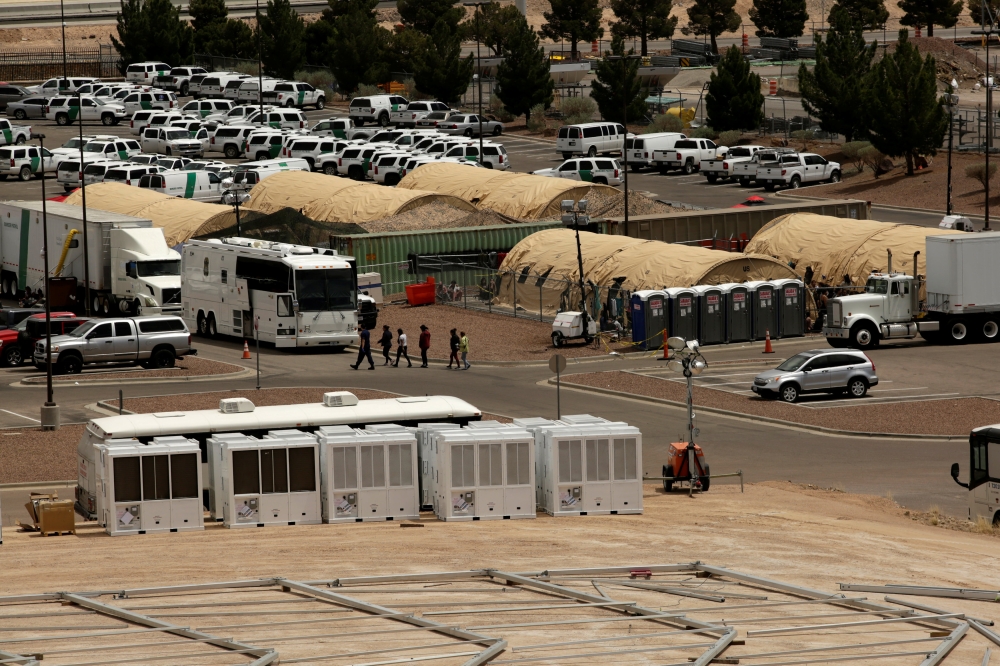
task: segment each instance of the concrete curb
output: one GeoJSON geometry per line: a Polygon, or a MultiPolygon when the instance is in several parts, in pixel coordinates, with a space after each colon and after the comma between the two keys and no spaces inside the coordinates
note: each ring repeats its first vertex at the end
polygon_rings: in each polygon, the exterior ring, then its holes
{"type": "Polygon", "coordinates": [[[75,487],[78,480],[57,480],[55,481],[24,482],[0,484],[0,491],[11,490],[34,488],[57,487],[75,487]]]}
{"type": "MultiPolygon", "coordinates": [[[[129,385],[155,383],[191,383],[237,379],[241,379],[255,374],[255,369],[244,368],[236,372],[216,375],[202,375],[172,378],[168,377],[154,377],[142,379],[126,379],[104,380],[98,379],[72,383],[68,380],[53,382],[54,387],[96,386],[119,385],[129,385]]],[[[33,376],[8,385],[17,388],[35,388],[45,386],[45,377],[33,376]],[[27,381],[32,379],[41,381],[27,381]]]]}
{"type": "MultiPolygon", "coordinates": [[[[876,439],[905,439],[939,441],[967,441],[968,435],[960,435],[900,434],[853,431],[830,428],[766,417],[699,405],[696,411],[705,412],[741,419],[746,419],[791,428],[816,431],[828,434],[853,437],[864,437],[876,439]]],[[[597,387],[577,384],[562,379],[561,383],[578,390],[599,393],[619,397],[632,399],[686,409],[686,403],[597,387]]],[[[556,386],[556,382],[553,377],[547,380],[548,385],[556,386]]]]}
{"type": "MultiPolygon", "coordinates": [[[[939,214],[943,217],[947,214],[944,210],[917,208],[885,204],[874,202],[869,202],[872,208],[881,208],[906,212],[912,212],[930,214],[939,214]]],[[[796,198],[814,200],[831,200],[827,197],[803,195],[804,194],[795,194],[793,195],[784,195],[790,198],[796,198]]],[[[972,219],[983,219],[983,215],[967,214],[963,215],[972,219]]],[[[823,183],[825,184],[810,186],[811,189],[819,187],[835,185],[831,183],[823,183]]],[[[787,191],[777,191],[775,196],[782,196],[787,191]]],[[[953,214],[963,214],[957,211],[953,214]]],[[[868,201],[863,199],[857,199],[863,201],[868,201]]]]}

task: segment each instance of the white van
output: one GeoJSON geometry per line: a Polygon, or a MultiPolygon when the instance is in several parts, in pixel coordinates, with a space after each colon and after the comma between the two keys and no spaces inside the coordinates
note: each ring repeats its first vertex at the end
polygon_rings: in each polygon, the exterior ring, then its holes
{"type": "Polygon", "coordinates": [[[396,95],[375,95],[368,97],[357,97],[351,100],[349,108],[349,117],[359,128],[367,122],[376,122],[384,128],[390,124],[390,117],[393,112],[406,108],[409,102],[406,98],[396,95]]]}
{"type": "Polygon", "coordinates": [[[620,124],[607,122],[596,122],[576,125],[570,125],[559,128],[556,145],[557,152],[561,153],[564,159],[568,159],[575,155],[586,155],[592,157],[600,153],[618,152],[622,150],[626,132],[620,124]]]}
{"type": "Polygon", "coordinates": [[[273,159],[248,162],[239,165],[233,170],[234,189],[248,190],[256,184],[271,175],[286,171],[310,171],[310,164],[303,158],[288,158],[286,159],[273,159]]]}
{"type": "Polygon", "coordinates": [[[653,150],[672,150],[676,141],[686,139],[686,134],[680,133],[661,132],[638,135],[630,135],[626,140],[627,164],[634,169],[653,166],[653,150]]]}
{"type": "MultiPolygon", "coordinates": [[[[248,104],[256,103],[263,97],[259,95],[260,85],[260,81],[256,78],[244,80],[237,89],[234,97],[227,94],[226,97],[237,100],[239,103],[248,104]]],[[[276,85],[283,80],[271,77],[263,77],[263,91],[264,93],[273,91],[276,85]]]]}
{"type": "Polygon", "coordinates": [[[247,137],[258,128],[251,126],[220,126],[210,138],[208,152],[222,152],[227,158],[234,159],[243,156],[246,146],[247,137]]]}
{"type": "MultiPolygon", "coordinates": [[[[207,76],[201,81],[200,85],[199,96],[204,97],[234,99],[223,93],[227,88],[229,83],[235,81],[239,82],[250,78],[250,75],[240,74],[224,74],[220,75],[214,73],[207,76]]],[[[236,83],[237,90],[240,83],[236,83]]]]}
{"type": "Polygon", "coordinates": [[[168,74],[171,69],[170,65],[162,62],[141,62],[128,65],[125,77],[126,81],[133,81],[143,83],[152,84],[157,77],[168,74]]]}
{"type": "Polygon", "coordinates": [[[199,201],[217,203],[221,202],[223,193],[221,186],[222,178],[216,173],[209,171],[167,171],[159,173],[143,175],[139,182],[139,187],[149,189],[164,194],[199,201]]]}

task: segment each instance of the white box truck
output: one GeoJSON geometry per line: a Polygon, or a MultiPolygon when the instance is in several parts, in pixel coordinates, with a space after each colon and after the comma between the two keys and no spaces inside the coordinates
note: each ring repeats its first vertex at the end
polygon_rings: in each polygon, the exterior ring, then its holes
{"type": "MultiPolygon", "coordinates": [[[[87,217],[90,286],[93,312],[100,315],[111,315],[117,310],[125,314],[180,314],[181,304],[180,254],[167,246],[162,229],[153,227],[150,220],[88,208],[87,217]]],[[[35,291],[44,287],[42,204],[37,201],[0,201],[0,257],[2,261],[0,272],[0,290],[4,296],[15,297],[28,287],[35,291]]],[[[78,302],[82,302],[86,273],[84,264],[83,207],[58,202],[47,202],[48,240],[50,250],[49,265],[50,275],[76,278],[78,302]]]]}
{"type": "MultiPolygon", "coordinates": [[[[959,233],[926,237],[927,278],[892,272],[892,255],[889,251],[887,273],[872,273],[866,281],[865,293],[835,298],[828,303],[828,322],[823,332],[831,346],[870,349],[883,340],[911,339],[919,335],[931,343],[960,344],[972,342],[997,342],[1000,337],[1000,232],[959,233]],[[921,286],[926,286],[926,301],[920,301],[921,286]]],[[[914,267],[918,259],[918,251],[914,256],[914,267]]]]}

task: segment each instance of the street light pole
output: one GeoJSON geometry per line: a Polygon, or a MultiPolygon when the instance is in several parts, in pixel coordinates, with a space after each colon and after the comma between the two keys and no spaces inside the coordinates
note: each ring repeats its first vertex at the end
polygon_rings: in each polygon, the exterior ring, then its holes
{"type": "MultiPolygon", "coordinates": [[[[64,11],[64,4],[63,0],[60,0],[61,27],[62,37],[63,74],[63,81],[65,85],[68,78],[65,30],[66,25],[64,11]]],[[[68,85],[66,85],[67,89],[68,85]]]]}
{"type": "Polygon", "coordinates": [[[948,152],[947,175],[947,192],[946,215],[951,216],[953,211],[952,200],[953,191],[952,184],[952,163],[953,141],[954,109],[959,100],[958,95],[950,93],[944,96],[945,102],[948,107],[949,117],[949,133],[948,152]]]}
{"type": "Polygon", "coordinates": [[[629,205],[628,170],[626,145],[628,132],[627,126],[628,95],[625,88],[626,84],[626,68],[628,59],[641,59],[641,55],[629,55],[617,56],[613,55],[605,56],[609,60],[616,60],[620,61],[622,65],[621,80],[623,103],[623,119],[622,126],[625,132],[622,137],[622,143],[621,154],[623,162],[622,164],[624,179],[624,235],[629,236],[629,205]]]}
{"type": "Polygon", "coordinates": [[[80,172],[82,207],[82,219],[84,274],[85,282],[84,297],[84,312],[89,317],[91,313],[90,278],[89,271],[89,251],[87,218],[86,185],[83,173],[85,167],[84,156],[82,101],[82,96],[77,90],[78,106],[80,111],[79,124],[80,172]]]}
{"type": "MultiPolygon", "coordinates": [[[[258,76],[259,80],[258,91],[258,96],[259,110],[262,117],[263,115],[263,110],[262,95],[263,91],[262,78],[262,49],[261,42],[262,32],[260,16],[259,0],[256,0],[256,22],[257,34],[258,56],[258,76]]],[[[261,118],[262,126],[266,126],[263,117],[261,118]]]]}
{"type": "Polygon", "coordinates": [[[40,161],[42,192],[43,257],[45,304],[46,372],[47,399],[41,409],[41,425],[44,430],[55,430],[59,428],[59,409],[54,400],[52,378],[51,336],[51,301],[49,265],[49,256],[46,197],[45,190],[44,134],[33,134],[31,138],[38,139],[42,156],[40,161]]]}
{"type": "Polygon", "coordinates": [[[580,223],[588,224],[591,220],[587,214],[587,200],[583,199],[577,202],[570,200],[561,200],[562,223],[573,226],[576,236],[576,242],[578,254],[579,286],[581,293],[581,308],[582,330],[586,338],[589,330],[588,325],[587,301],[586,296],[580,234],[580,223]]]}
{"type": "Polygon", "coordinates": [[[475,21],[476,41],[477,45],[476,52],[476,72],[473,77],[477,87],[478,105],[478,110],[477,115],[479,128],[479,156],[478,163],[483,164],[483,144],[482,121],[482,75],[480,45],[481,39],[479,18],[480,6],[485,3],[480,0],[475,2],[464,2],[462,6],[471,6],[475,7],[475,21]]]}

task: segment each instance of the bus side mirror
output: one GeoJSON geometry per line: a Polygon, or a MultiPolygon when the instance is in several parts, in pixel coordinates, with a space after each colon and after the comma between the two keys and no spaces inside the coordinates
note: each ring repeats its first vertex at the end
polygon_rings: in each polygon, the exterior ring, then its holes
{"type": "Polygon", "coordinates": [[[960,469],[959,463],[953,463],[950,470],[953,480],[959,485],[965,488],[969,488],[969,485],[961,482],[958,477],[959,477],[960,469]]]}

